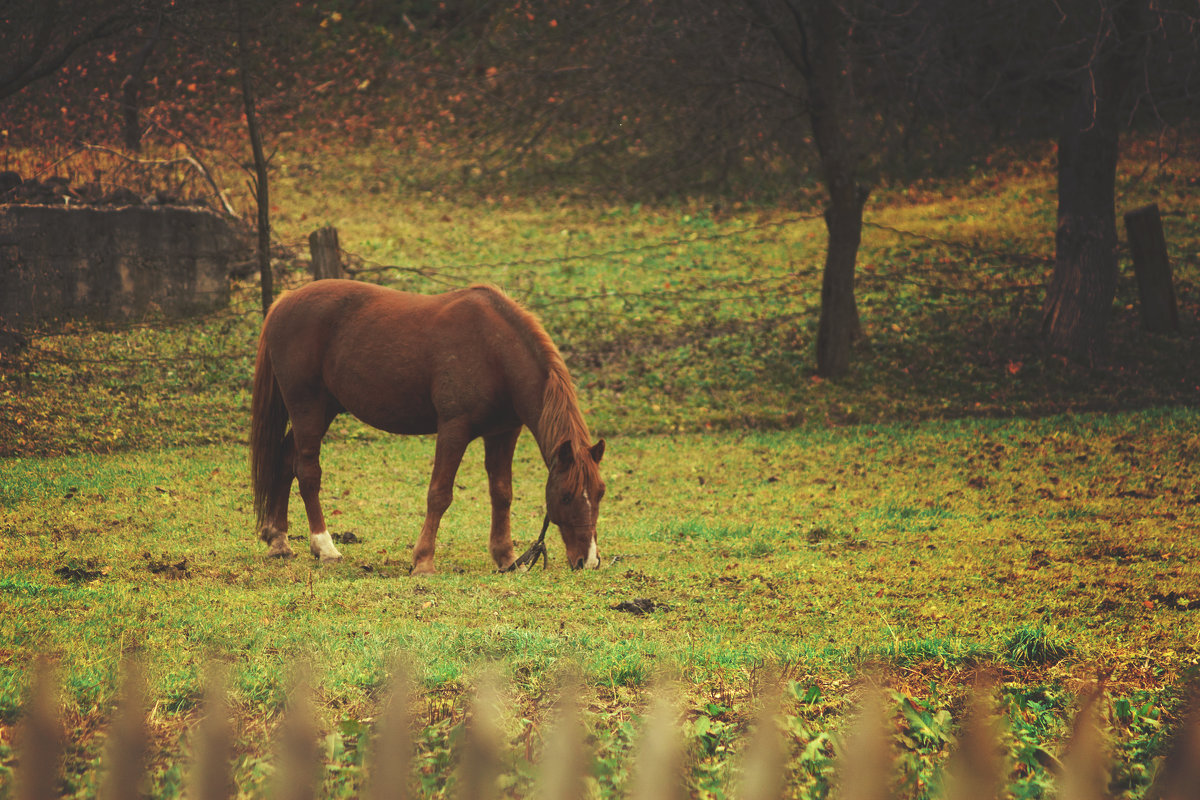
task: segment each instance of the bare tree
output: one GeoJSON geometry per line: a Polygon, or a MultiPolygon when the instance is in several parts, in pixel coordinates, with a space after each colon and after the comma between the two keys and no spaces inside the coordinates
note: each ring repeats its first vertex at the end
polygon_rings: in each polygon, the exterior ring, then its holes
{"type": "Polygon", "coordinates": [[[1055,231],[1055,265],[1042,309],[1042,335],[1049,351],[1091,364],[1104,357],[1118,276],[1117,202],[1116,181],[1121,133],[1138,126],[1163,128],[1195,116],[1197,79],[1200,70],[1200,7],[1190,0],[1062,0],[1048,4],[1033,0],[988,0],[967,10],[947,9],[949,21],[939,29],[937,60],[942,66],[937,87],[941,97],[955,99],[965,125],[970,119],[999,136],[1057,140],[1057,219],[1055,231]]]}
{"type": "Polygon", "coordinates": [[[782,55],[803,78],[807,91],[807,113],[829,200],[825,213],[828,240],[823,276],[817,346],[817,372],[824,377],[839,377],[849,372],[852,343],[862,335],[854,292],[854,275],[861,238],[863,207],[869,192],[862,176],[862,145],[850,47],[851,18],[842,4],[832,0],[747,0],[764,26],[769,30],[782,55]]]}
{"type": "Polygon", "coordinates": [[[1120,113],[1137,72],[1136,60],[1143,47],[1148,0],[1113,0],[1096,4],[1092,14],[1080,15],[1096,33],[1090,43],[1092,55],[1075,78],[1075,96],[1063,120],[1058,149],[1058,201],[1055,266],[1043,309],[1043,334],[1050,350],[1093,363],[1104,355],[1107,344],[1107,329],[1117,285],[1117,241],[1115,207],[1115,188],[1121,126],[1120,113]]]}
{"type": "MultiPolygon", "coordinates": [[[[494,152],[508,159],[538,151],[545,142],[582,141],[565,166],[602,162],[630,180],[659,185],[669,191],[699,184],[725,188],[731,175],[749,161],[791,163],[793,174],[804,176],[813,165],[827,194],[825,213],[828,236],[817,347],[817,371],[834,378],[850,371],[852,344],[862,333],[853,286],[864,204],[879,160],[864,144],[871,138],[859,104],[861,48],[869,42],[852,31],[867,16],[866,3],[834,0],[745,0],[735,3],[701,0],[599,4],[565,0],[527,5],[539,29],[497,14],[477,51],[499,57],[520,52],[525,61],[486,81],[483,95],[510,134],[476,139],[497,141],[494,152]]],[[[480,63],[476,70],[492,76],[480,63]]]]}
{"type": "Polygon", "coordinates": [[[266,315],[273,301],[273,276],[270,257],[271,232],[268,172],[253,89],[249,56],[250,42],[246,17],[246,0],[234,0],[237,26],[237,38],[236,45],[239,76],[248,135],[252,150],[254,169],[253,185],[257,211],[257,229],[258,235],[257,250],[260,276],[262,313],[266,315]]]}

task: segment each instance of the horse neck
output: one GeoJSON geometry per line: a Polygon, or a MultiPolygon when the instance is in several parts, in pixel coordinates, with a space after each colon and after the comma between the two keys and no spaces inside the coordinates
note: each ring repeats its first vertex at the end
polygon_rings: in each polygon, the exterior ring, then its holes
{"type": "Polygon", "coordinates": [[[590,435],[582,416],[575,393],[564,367],[559,365],[550,369],[546,380],[541,387],[540,401],[537,405],[537,415],[535,420],[526,420],[526,425],[530,428],[547,464],[552,460],[555,450],[562,442],[567,441],[584,448],[590,446],[590,435]]]}
{"type": "Polygon", "coordinates": [[[501,355],[508,386],[515,387],[511,399],[518,417],[533,434],[548,465],[556,449],[564,440],[583,447],[590,447],[590,439],[567,368],[557,348],[534,317],[501,293],[492,291],[493,307],[517,333],[515,340],[525,345],[510,349],[501,355]]]}

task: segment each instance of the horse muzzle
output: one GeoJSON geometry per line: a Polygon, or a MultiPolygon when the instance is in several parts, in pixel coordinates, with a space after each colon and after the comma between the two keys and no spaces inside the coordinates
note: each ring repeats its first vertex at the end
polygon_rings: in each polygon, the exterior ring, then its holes
{"type": "Polygon", "coordinates": [[[601,564],[595,537],[591,538],[586,556],[578,557],[575,561],[570,564],[572,570],[578,570],[586,568],[591,569],[599,568],[601,564]]]}

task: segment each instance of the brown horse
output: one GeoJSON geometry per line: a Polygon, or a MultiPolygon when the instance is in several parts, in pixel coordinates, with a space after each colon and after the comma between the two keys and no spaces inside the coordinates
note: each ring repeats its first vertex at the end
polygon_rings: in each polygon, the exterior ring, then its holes
{"type": "Polygon", "coordinates": [[[260,338],[252,399],[251,464],[257,525],[271,556],[290,556],[287,514],[292,481],[297,479],[309,522],[311,554],[324,561],[341,559],[326,526],[319,498],[321,441],[334,417],[344,411],[377,428],[397,434],[437,434],[434,465],[427,496],[426,517],[413,551],[413,573],[433,572],[435,540],[441,518],[451,503],[455,476],[469,441],[483,436],[492,510],[489,551],[501,570],[514,563],[509,517],[513,452],[523,426],[531,429],[547,466],[546,501],[548,519],[558,525],[571,568],[599,566],[595,526],[604,487],[597,468],[604,451],[603,439],[593,445],[561,354],[535,318],[496,287],[478,286],[434,296],[411,294],[350,280],[321,280],[283,296],[269,309],[260,338]]]}

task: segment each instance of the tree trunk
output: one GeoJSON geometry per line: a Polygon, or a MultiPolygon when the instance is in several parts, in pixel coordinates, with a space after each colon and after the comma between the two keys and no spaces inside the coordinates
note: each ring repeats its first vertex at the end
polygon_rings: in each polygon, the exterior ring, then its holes
{"type": "Polygon", "coordinates": [[[832,0],[820,0],[811,6],[812,35],[808,40],[810,69],[807,78],[810,122],[830,200],[825,212],[828,235],[817,343],[817,373],[824,377],[838,377],[849,373],[852,345],[862,334],[854,292],[854,275],[862,228],[862,213],[867,193],[859,183],[858,176],[861,157],[858,147],[853,102],[854,92],[848,46],[850,33],[845,12],[832,0]]]}
{"type": "Polygon", "coordinates": [[[1104,356],[1107,343],[1107,327],[1115,294],[1117,274],[1115,211],[1115,178],[1118,149],[1118,135],[1115,112],[1108,101],[1095,96],[1095,115],[1089,92],[1084,92],[1071,114],[1059,141],[1058,200],[1055,265],[1044,308],[1043,333],[1051,351],[1093,364],[1104,356]]]}
{"type": "Polygon", "coordinates": [[[1119,108],[1132,71],[1131,57],[1136,50],[1138,23],[1145,0],[1125,0],[1113,6],[1106,30],[1098,34],[1110,41],[1099,43],[1097,60],[1082,78],[1078,94],[1064,121],[1058,147],[1058,202],[1055,266],[1043,309],[1043,335],[1050,351],[1094,365],[1107,351],[1107,328],[1115,295],[1117,276],[1115,189],[1119,131],[1119,108]]]}
{"type": "Polygon", "coordinates": [[[266,315],[273,301],[273,277],[270,258],[270,237],[269,192],[267,165],[257,121],[255,102],[249,70],[249,46],[245,16],[245,0],[234,0],[236,8],[238,66],[248,133],[252,149],[255,171],[254,187],[257,211],[258,244],[257,249],[260,277],[262,314],[266,315]]]}
{"type": "Polygon", "coordinates": [[[803,77],[808,101],[799,109],[808,116],[829,199],[825,214],[828,237],[822,289],[817,348],[817,374],[834,379],[849,373],[852,343],[861,337],[861,327],[854,292],[854,275],[862,228],[862,211],[868,192],[860,183],[862,135],[856,106],[850,50],[851,20],[842,0],[783,0],[777,4],[766,0],[748,0],[751,9],[774,39],[784,56],[803,77]]]}
{"type": "Polygon", "coordinates": [[[828,238],[821,297],[821,306],[817,340],[817,372],[824,377],[838,377],[848,373],[851,359],[851,344],[861,337],[861,327],[854,292],[854,278],[857,254],[861,236],[864,195],[857,191],[832,200],[825,213],[828,238]]]}

